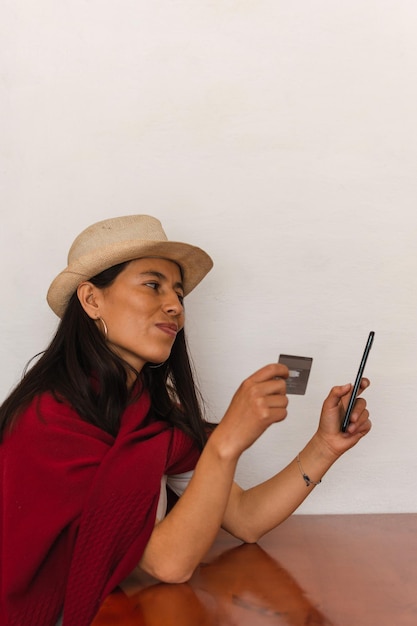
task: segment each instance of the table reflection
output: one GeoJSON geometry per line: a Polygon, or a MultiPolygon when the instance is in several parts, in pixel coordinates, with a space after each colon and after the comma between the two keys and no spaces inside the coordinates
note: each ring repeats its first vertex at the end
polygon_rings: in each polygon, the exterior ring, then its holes
{"type": "Polygon", "coordinates": [[[210,562],[201,564],[188,583],[174,585],[158,583],[137,573],[130,577],[123,589],[118,589],[107,598],[92,626],[108,626],[118,624],[125,626],[259,626],[265,625],[306,626],[334,626],[311,601],[292,575],[257,544],[244,544],[225,551],[210,562]]]}

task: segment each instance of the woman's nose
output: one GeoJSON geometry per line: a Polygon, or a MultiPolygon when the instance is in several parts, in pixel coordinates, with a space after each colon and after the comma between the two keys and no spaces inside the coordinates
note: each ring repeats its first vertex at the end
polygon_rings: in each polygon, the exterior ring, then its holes
{"type": "Polygon", "coordinates": [[[165,303],[164,308],[166,312],[172,315],[179,315],[183,313],[184,309],[183,305],[178,294],[174,292],[173,295],[168,298],[165,303]]]}

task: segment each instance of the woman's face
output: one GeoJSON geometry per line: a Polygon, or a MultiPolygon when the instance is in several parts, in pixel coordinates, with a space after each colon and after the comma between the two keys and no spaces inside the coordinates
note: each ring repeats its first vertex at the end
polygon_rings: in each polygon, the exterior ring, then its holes
{"type": "Polygon", "coordinates": [[[165,361],[169,356],[178,331],[184,327],[183,290],[181,273],[177,264],[169,260],[158,258],[142,258],[129,263],[116,278],[110,286],[100,290],[97,296],[100,317],[104,320],[108,330],[107,341],[110,348],[139,372],[147,362],[158,364],[165,361]]]}

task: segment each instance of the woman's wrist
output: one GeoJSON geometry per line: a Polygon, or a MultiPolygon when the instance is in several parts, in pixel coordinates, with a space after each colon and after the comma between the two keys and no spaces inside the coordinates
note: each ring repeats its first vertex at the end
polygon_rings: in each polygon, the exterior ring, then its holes
{"type": "Polygon", "coordinates": [[[324,462],[324,463],[330,467],[334,463],[336,462],[340,455],[330,446],[322,435],[317,431],[313,436],[309,442],[306,447],[311,447],[313,454],[324,462]]]}
{"type": "Polygon", "coordinates": [[[222,432],[221,423],[220,423],[210,436],[205,446],[204,450],[208,450],[210,454],[214,456],[219,462],[225,462],[236,466],[238,460],[240,455],[236,450],[235,443],[227,436],[222,432]]]}
{"type": "Polygon", "coordinates": [[[308,443],[303,450],[300,451],[299,457],[308,474],[309,475],[314,476],[314,481],[319,481],[327,470],[336,462],[339,457],[318,432],[316,433],[308,443]]]}

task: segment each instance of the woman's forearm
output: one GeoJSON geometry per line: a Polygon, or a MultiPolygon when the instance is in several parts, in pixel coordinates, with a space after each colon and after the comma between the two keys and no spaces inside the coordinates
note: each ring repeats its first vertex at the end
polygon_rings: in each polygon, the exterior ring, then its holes
{"type": "Polygon", "coordinates": [[[222,527],[246,542],[255,542],[262,536],[281,523],[297,509],[324,475],[337,458],[314,436],[300,453],[298,462],[296,458],[280,472],[268,480],[245,491],[234,486],[222,527]],[[307,481],[303,478],[303,473],[307,475],[311,482],[307,481]]]}
{"type": "Polygon", "coordinates": [[[228,501],[236,467],[237,459],[223,453],[217,437],[213,434],[203,451],[187,489],[168,515],[156,525],[139,564],[141,568],[156,578],[168,582],[184,582],[189,578],[214,540],[222,522],[228,501]]]}
{"type": "MultiPolygon", "coordinates": [[[[248,542],[255,542],[264,534],[278,525],[296,510],[336,460],[360,441],[372,429],[365,400],[358,398],[351,416],[351,422],[347,432],[341,432],[340,425],[351,391],[351,384],[333,387],[323,404],[318,430],[299,455],[300,466],[296,458],[283,470],[267,481],[246,491],[242,490],[236,486],[232,488],[228,506],[225,513],[224,526],[230,532],[248,542]]],[[[361,386],[361,393],[369,386],[369,380],[363,379],[361,386]]]]}

